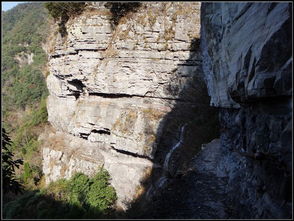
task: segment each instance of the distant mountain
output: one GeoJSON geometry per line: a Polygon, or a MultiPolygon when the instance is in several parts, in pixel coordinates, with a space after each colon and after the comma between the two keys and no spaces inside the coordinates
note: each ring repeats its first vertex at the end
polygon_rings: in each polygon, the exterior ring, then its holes
{"type": "Polygon", "coordinates": [[[16,170],[16,178],[28,188],[36,182],[34,180],[38,179],[41,169],[41,164],[40,145],[37,139],[39,135],[43,130],[46,124],[47,120],[46,98],[48,93],[45,81],[44,73],[42,73],[47,61],[47,57],[42,48],[42,43],[44,43],[49,32],[49,27],[47,11],[44,7],[43,3],[25,3],[18,5],[10,10],[1,13],[2,25],[2,36],[1,49],[2,53],[1,78],[2,112],[2,125],[7,131],[12,140],[11,151],[15,157],[23,160],[25,165],[16,170]]]}
{"type": "Polygon", "coordinates": [[[10,10],[1,13],[2,21],[2,64],[1,68],[2,86],[2,94],[4,101],[2,104],[2,109],[5,115],[10,111],[25,107],[40,101],[41,97],[47,93],[45,82],[41,70],[46,62],[46,55],[41,46],[45,39],[48,32],[47,11],[44,7],[43,3],[24,3],[18,5],[10,10]]]}

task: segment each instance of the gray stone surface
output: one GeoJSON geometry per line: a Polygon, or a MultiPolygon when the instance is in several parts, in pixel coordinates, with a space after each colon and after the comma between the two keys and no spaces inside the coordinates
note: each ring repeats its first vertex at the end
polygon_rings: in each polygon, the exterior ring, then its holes
{"type": "Polygon", "coordinates": [[[212,105],[220,107],[221,143],[224,152],[224,156],[216,170],[225,172],[228,177],[228,195],[239,208],[239,218],[291,218],[292,197],[292,130],[290,126],[292,119],[292,60],[292,20],[291,5],[287,3],[240,3],[236,4],[220,3],[208,3],[202,4],[201,13],[201,46],[203,57],[203,68],[212,105]]]}
{"type": "Polygon", "coordinates": [[[205,4],[202,8],[201,44],[204,57],[205,69],[205,76],[207,83],[212,105],[229,108],[232,107],[239,107],[243,103],[269,97],[273,98],[285,95],[292,95],[291,76],[291,70],[292,62],[291,51],[292,47],[291,40],[291,19],[289,5],[288,3],[270,3],[266,4],[262,3],[248,3],[232,4],[220,3],[218,4],[205,4]]]}
{"type": "Polygon", "coordinates": [[[213,139],[210,143],[203,145],[202,151],[192,159],[188,170],[180,176],[166,182],[166,188],[161,191],[161,193],[154,197],[153,202],[149,204],[148,210],[142,217],[134,216],[134,218],[147,218],[181,219],[219,219],[238,218],[237,206],[227,197],[228,181],[229,175],[225,167],[229,167],[228,160],[226,153],[221,146],[219,139],[213,139]]]}
{"type": "Polygon", "coordinates": [[[174,2],[152,3],[144,2],[136,13],[131,13],[121,19],[119,25],[112,30],[111,15],[104,3],[89,4],[88,9],[80,16],[69,20],[67,24],[68,36],[53,35],[44,47],[48,53],[50,74],[46,80],[50,95],[47,102],[49,121],[54,128],[43,135],[43,169],[48,183],[59,178],[68,178],[75,172],[80,171],[91,175],[102,165],[109,171],[118,196],[118,206],[126,210],[130,202],[141,194],[146,187],[158,184],[160,190],[151,203],[154,209],[151,215],[157,218],[291,218],[292,174],[292,103],[291,8],[288,3],[203,3],[201,7],[201,56],[197,47],[200,27],[200,3],[180,3],[174,2]],[[220,108],[221,137],[205,146],[194,160],[190,161],[195,151],[215,128],[200,128],[204,125],[216,127],[216,123],[210,124],[215,113],[208,106],[204,87],[200,75],[205,78],[212,105],[220,108]],[[169,165],[176,170],[162,177],[165,159],[179,140],[177,131],[188,122],[184,145],[175,151],[169,165]],[[152,172],[149,184],[141,185],[152,172]]]}
{"type": "MultiPolygon", "coordinates": [[[[185,89],[187,82],[194,82],[198,80],[194,76],[201,71],[201,56],[198,50],[191,53],[191,45],[199,37],[200,27],[200,3],[149,3],[145,2],[135,13],[130,13],[121,19],[118,25],[113,29],[111,25],[111,14],[104,3],[97,3],[89,4],[87,8],[80,16],[70,19],[66,25],[68,35],[63,38],[58,34],[53,32],[44,48],[49,56],[48,68],[50,73],[46,80],[50,95],[47,102],[48,120],[57,132],[50,132],[49,140],[60,139],[65,143],[56,150],[54,146],[44,145],[43,152],[43,169],[47,183],[60,178],[69,178],[76,170],[92,174],[98,166],[103,165],[109,172],[112,178],[111,183],[116,189],[118,196],[118,206],[126,209],[128,204],[136,197],[140,189],[141,181],[152,167],[153,163],[152,159],[157,149],[157,140],[161,133],[161,124],[165,121],[165,117],[182,97],[179,93],[185,89]],[[81,159],[79,154],[71,155],[67,153],[76,148],[77,153],[87,154],[86,158],[81,159]],[[70,163],[69,167],[62,167],[63,158],[70,163]],[[98,154],[91,154],[93,151],[98,154]]],[[[187,100],[181,101],[185,107],[191,106],[191,99],[194,95],[189,95],[187,100]]]]}

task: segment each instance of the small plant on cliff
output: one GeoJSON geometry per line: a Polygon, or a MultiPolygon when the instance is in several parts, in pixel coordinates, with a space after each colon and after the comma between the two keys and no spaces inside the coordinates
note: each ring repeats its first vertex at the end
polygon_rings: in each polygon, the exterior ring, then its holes
{"type": "Polygon", "coordinates": [[[80,14],[83,10],[85,6],[85,2],[49,2],[45,3],[45,7],[46,7],[50,15],[55,19],[59,19],[63,17],[69,17],[71,16],[80,14]]]}
{"type": "Polygon", "coordinates": [[[117,26],[121,18],[125,16],[130,12],[135,12],[141,5],[141,3],[139,2],[128,2],[124,3],[120,2],[110,2],[105,5],[105,6],[109,8],[111,13],[112,13],[111,24],[113,29],[117,26]]]}
{"type": "Polygon", "coordinates": [[[25,162],[24,165],[24,171],[23,178],[26,183],[28,180],[32,175],[32,171],[30,167],[29,163],[25,162]]]}
{"type": "Polygon", "coordinates": [[[49,13],[55,20],[55,21],[60,20],[59,24],[59,31],[62,36],[63,37],[67,35],[67,33],[65,25],[69,18],[73,16],[75,16],[79,14],[84,10],[85,6],[85,2],[49,2],[45,3],[45,7],[46,7],[49,13]]]}

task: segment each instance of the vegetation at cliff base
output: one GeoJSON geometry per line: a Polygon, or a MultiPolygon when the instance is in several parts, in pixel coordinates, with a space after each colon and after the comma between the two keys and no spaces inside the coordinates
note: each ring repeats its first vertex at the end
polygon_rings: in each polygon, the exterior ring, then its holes
{"type": "Polygon", "coordinates": [[[61,218],[105,218],[113,212],[113,206],[117,197],[114,189],[109,182],[110,177],[107,171],[101,168],[99,172],[94,177],[89,177],[81,173],[76,173],[70,180],[61,179],[55,182],[50,183],[49,187],[34,191],[29,191],[15,200],[8,203],[4,208],[4,217],[9,219],[14,218],[61,218]]]}

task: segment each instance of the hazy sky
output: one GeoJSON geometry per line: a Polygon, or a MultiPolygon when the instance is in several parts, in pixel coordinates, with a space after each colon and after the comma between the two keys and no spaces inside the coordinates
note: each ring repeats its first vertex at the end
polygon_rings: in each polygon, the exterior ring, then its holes
{"type": "Polygon", "coordinates": [[[6,11],[12,8],[18,4],[21,3],[26,3],[24,2],[1,2],[2,4],[2,11],[6,11]]]}

